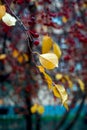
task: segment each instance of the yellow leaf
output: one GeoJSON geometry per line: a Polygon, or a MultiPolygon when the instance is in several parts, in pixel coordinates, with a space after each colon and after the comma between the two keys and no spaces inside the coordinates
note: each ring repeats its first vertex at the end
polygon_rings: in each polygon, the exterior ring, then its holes
{"type": "Polygon", "coordinates": [[[0,54],[0,60],[2,60],[6,58],[6,54],[0,54]]]}
{"type": "Polygon", "coordinates": [[[56,74],[55,78],[58,80],[62,79],[63,75],[61,74],[56,74]]]}
{"type": "Polygon", "coordinates": [[[37,109],[37,111],[39,114],[43,114],[44,112],[44,107],[40,105],[39,105],[37,109]]]}
{"type": "Polygon", "coordinates": [[[12,54],[14,58],[17,58],[19,54],[20,53],[16,50],[14,50],[12,54]]]}
{"type": "Polygon", "coordinates": [[[37,111],[38,105],[36,104],[34,104],[30,109],[32,113],[38,112],[37,111]]]}
{"type": "Polygon", "coordinates": [[[53,87],[53,90],[52,88],[54,96],[57,96],[55,97],[60,98],[60,94],[56,87],[53,87]]]}
{"type": "Polygon", "coordinates": [[[60,48],[55,42],[53,45],[53,50],[56,55],[57,55],[58,59],[60,58],[62,53],[60,48]]]}
{"type": "Polygon", "coordinates": [[[51,78],[48,74],[44,73],[43,73],[46,81],[48,85],[49,89],[53,88],[52,87],[52,84],[53,82],[51,78]]]}
{"type": "Polygon", "coordinates": [[[68,98],[67,92],[66,92],[65,88],[61,85],[55,85],[55,86],[59,93],[62,101],[62,104],[66,103],[65,102],[68,98]]]}
{"type": "Polygon", "coordinates": [[[46,72],[45,71],[43,66],[37,66],[40,72],[42,73],[46,72]]]}
{"type": "Polygon", "coordinates": [[[81,79],[77,79],[78,82],[80,86],[80,88],[84,93],[85,88],[85,84],[84,83],[81,79]]]}
{"type": "Polygon", "coordinates": [[[6,7],[4,5],[0,5],[0,21],[5,14],[6,12],[6,7]]]}
{"type": "Polygon", "coordinates": [[[44,36],[42,40],[42,53],[48,53],[50,50],[52,46],[53,41],[51,37],[47,36],[44,36]]]}
{"type": "Polygon", "coordinates": [[[39,60],[42,66],[47,69],[55,69],[53,68],[58,67],[58,59],[56,55],[52,53],[45,53],[47,54],[43,54],[39,55],[39,60]]]}
{"type": "Polygon", "coordinates": [[[9,13],[5,13],[5,14],[2,18],[2,20],[6,25],[11,26],[15,26],[16,22],[17,21],[15,17],[11,16],[9,13]]]}

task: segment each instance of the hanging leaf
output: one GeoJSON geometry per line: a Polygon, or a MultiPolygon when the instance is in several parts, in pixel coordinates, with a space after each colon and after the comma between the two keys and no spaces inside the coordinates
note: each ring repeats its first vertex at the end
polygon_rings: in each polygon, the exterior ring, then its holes
{"type": "Polygon", "coordinates": [[[42,73],[46,72],[45,71],[43,66],[37,66],[40,72],[42,73]]]}
{"type": "Polygon", "coordinates": [[[65,89],[62,85],[55,85],[55,86],[59,93],[62,101],[62,104],[66,103],[64,102],[67,101],[68,97],[67,93],[65,89]]]}
{"type": "Polygon", "coordinates": [[[0,60],[2,60],[6,58],[6,54],[0,54],[0,60]]]}
{"type": "Polygon", "coordinates": [[[54,96],[58,98],[60,98],[60,94],[56,87],[54,87],[52,88],[54,96]]]}
{"type": "Polygon", "coordinates": [[[56,74],[55,78],[58,80],[62,79],[63,75],[58,73],[59,74],[56,74]]]}
{"type": "Polygon", "coordinates": [[[58,67],[58,59],[56,55],[52,53],[45,53],[47,54],[43,54],[39,55],[39,60],[42,66],[47,69],[55,69],[53,68],[58,67]]]}
{"type": "Polygon", "coordinates": [[[46,73],[45,72],[45,68],[44,70],[43,66],[37,66],[40,72],[43,73],[46,83],[47,82],[49,90],[50,89],[52,89],[52,84],[53,82],[50,76],[46,73]]]}
{"type": "Polygon", "coordinates": [[[16,21],[15,17],[11,16],[9,13],[5,13],[5,14],[2,18],[2,20],[6,25],[11,26],[15,26],[17,19],[16,21]]]}
{"type": "Polygon", "coordinates": [[[44,73],[43,73],[46,81],[48,85],[48,88],[51,89],[52,89],[52,84],[53,82],[51,78],[48,74],[44,73]]]}
{"type": "Polygon", "coordinates": [[[44,53],[48,53],[50,50],[52,46],[53,42],[52,38],[48,36],[44,36],[42,40],[42,55],[44,53]]]}
{"type": "Polygon", "coordinates": [[[0,21],[5,14],[6,12],[6,7],[4,5],[0,5],[0,21]]]}
{"type": "Polygon", "coordinates": [[[80,88],[84,93],[85,88],[85,84],[84,83],[81,79],[77,79],[78,82],[80,86],[80,88]]]}
{"type": "Polygon", "coordinates": [[[60,48],[55,42],[53,45],[53,50],[56,55],[57,55],[58,59],[60,58],[62,53],[60,48]]]}

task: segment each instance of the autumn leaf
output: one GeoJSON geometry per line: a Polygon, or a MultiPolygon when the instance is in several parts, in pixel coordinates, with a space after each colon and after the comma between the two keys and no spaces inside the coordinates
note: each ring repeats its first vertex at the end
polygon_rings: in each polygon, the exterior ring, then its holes
{"type": "Polygon", "coordinates": [[[44,36],[42,40],[42,55],[44,53],[48,53],[50,50],[52,46],[53,42],[52,38],[48,36],[44,36]]]}
{"type": "Polygon", "coordinates": [[[65,89],[62,85],[55,85],[56,88],[60,95],[60,97],[63,105],[65,102],[66,100],[67,102],[68,97],[67,93],[65,89]]]}
{"type": "Polygon", "coordinates": [[[54,96],[58,98],[60,98],[60,94],[56,87],[54,87],[52,88],[54,96]]]}
{"type": "Polygon", "coordinates": [[[40,72],[42,73],[46,72],[45,71],[43,66],[37,66],[40,72]]]}
{"type": "Polygon", "coordinates": [[[50,90],[52,88],[52,84],[53,82],[50,76],[46,73],[45,74],[45,70],[43,66],[37,66],[40,72],[43,73],[46,83],[47,81],[48,87],[50,90]]]}
{"type": "Polygon", "coordinates": [[[6,25],[11,26],[15,26],[16,22],[17,21],[15,17],[11,16],[9,13],[5,13],[5,14],[2,18],[2,20],[6,25]]]}
{"type": "Polygon", "coordinates": [[[68,105],[66,101],[67,101],[68,97],[67,93],[66,92],[64,87],[60,85],[56,85],[52,88],[53,92],[54,96],[55,96],[63,101],[62,102],[62,103],[64,107],[68,110],[68,105]]]}
{"type": "Polygon", "coordinates": [[[37,111],[39,114],[43,114],[44,112],[44,107],[40,105],[39,105],[37,109],[37,111]]]}
{"type": "Polygon", "coordinates": [[[55,69],[53,68],[58,67],[58,59],[56,55],[52,53],[45,53],[47,54],[43,54],[39,55],[39,60],[42,66],[47,69],[55,69]]]}
{"type": "Polygon", "coordinates": [[[6,12],[6,7],[4,5],[0,5],[0,21],[5,14],[6,12]]]}
{"type": "Polygon", "coordinates": [[[37,111],[37,109],[38,105],[36,104],[34,104],[30,109],[32,113],[36,113],[37,111]]]}
{"type": "Polygon", "coordinates": [[[43,114],[44,110],[44,107],[43,106],[38,104],[34,104],[30,109],[32,113],[34,113],[38,112],[39,114],[43,114]]]}
{"type": "Polygon", "coordinates": [[[79,85],[81,90],[84,92],[85,88],[85,84],[84,83],[81,79],[77,79],[79,85]]]}
{"type": "Polygon", "coordinates": [[[52,84],[53,82],[51,78],[47,73],[43,73],[46,81],[48,85],[48,88],[51,89],[52,89],[52,84]]]}
{"type": "Polygon", "coordinates": [[[57,55],[58,59],[60,58],[62,53],[60,47],[59,48],[58,44],[54,43],[53,46],[53,52],[57,55]]]}

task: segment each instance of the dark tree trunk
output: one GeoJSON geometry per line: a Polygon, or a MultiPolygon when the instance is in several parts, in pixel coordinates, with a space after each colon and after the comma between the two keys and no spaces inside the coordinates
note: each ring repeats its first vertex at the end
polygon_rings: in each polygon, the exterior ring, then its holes
{"type": "Polygon", "coordinates": [[[37,112],[36,114],[36,130],[40,130],[41,126],[41,117],[37,112]]]}
{"type": "Polygon", "coordinates": [[[26,130],[32,130],[32,114],[30,110],[31,104],[31,100],[28,100],[30,99],[26,96],[28,95],[25,96],[27,106],[28,112],[29,113],[25,115],[26,121],[26,130]]]}

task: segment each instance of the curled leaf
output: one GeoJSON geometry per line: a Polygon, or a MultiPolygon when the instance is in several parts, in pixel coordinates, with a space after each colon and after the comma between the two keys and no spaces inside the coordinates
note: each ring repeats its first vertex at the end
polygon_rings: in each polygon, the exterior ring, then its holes
{"type": "Polygon", "coordinates": [[[60,98],[60,94],[56,87],[53,87],[53,90],[52,88],[54,96],[58,98],[60,98]]]}
{"type": "Polygon", "coordinates": [[[52,46],[53,41],[51,37],[47,36],[44,36],[42,40],[42,53],[48,53],[50,50],[52,46]]]}
{"type": "Polygon", "coordinates": [[[4,5],[0,5],[0,21],[5,14],[6,12],[6,7],[4,5]]]}
{"type": "Polygon", "coordinates": [[[39,55],[39,60],[42,66],[47,69],[55,69],[53,68],[58,67],[58,59],[56,55],[52,53],[45,53],[47,54],[43,54],[39,55]]]}
{"type": "Polygon", "coordinates": [[[62,53],[60,47],[59,48],[58,44],[54,43],[53,46],[53,50],[56,55],[57,55],[58,59],[60,58],[62,53]]]}
{"type": "Polygon", "coordinates": [[[15,26],[17,19],[16,21],[15,17],[11,16],[9,13],[5,13],[5,14],[2,18],[2,20],[6,25],[11,26],[15,26]]]}
{"type": "Polygon", "coordinates": [[[67,101],[68,97],[67,93],[65,89],[62,85],[55,85],[55,86],[58,91],[60,95],[61,101],[62,99],[62,104],[63,104],[67,101]]]}

